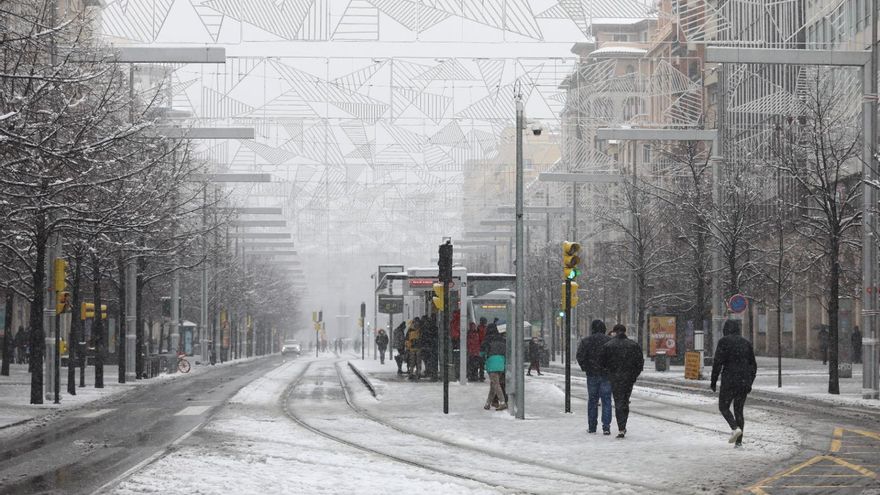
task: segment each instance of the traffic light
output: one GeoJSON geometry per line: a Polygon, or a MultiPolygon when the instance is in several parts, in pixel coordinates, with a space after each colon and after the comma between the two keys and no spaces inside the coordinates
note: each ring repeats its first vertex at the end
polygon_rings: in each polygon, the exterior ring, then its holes
{"type": "Polygon", "coordinates": [[[61,258],[54,259],[53,282],[54,291],[59,292],[66,290],[66,272],[68,264],[67,261],[61,258]]]}
{"type": "Polygon", "coordinates": [[[56,310],[56,314],[60,314],[65,312],[69,309],[70,299],[70,293],[65,291],[65,292],[57,292],[56,310]]]}
{"type": "MultiPolygon", "coordinates": [[[[575,282],[571,282],[571,293],[570,298],[571,308],[575,307],[579,301],[577,292],[579,285],[575,282]]],[[[561,313],[565,312],[566,306],[566,283],[563,283],[561,287],[561,307],[562,309],[561,313]]]]}
{"type": "Polygon", "coordinates": [[[452,282],[453,247],[450,241],[448,240],[439,246],[438,273],[438,279],[442,282],[452,282]]]}
{"type": "MultiPolygon", "coordinates": [[[[95,318],[95,304],[88,302],[83,302],[81,305],[81,314],[80,316],[82,320],[91,318],[95,318]]],[[[107,319],[107,306],[103,304],[101,306],[101,319],[103,320],[107,319]]]]}
{"type": "Polygon", "coordinates": [[[564,279],[573,279],[578,276],[581,272],[578,266],[581,260],[578,255],[581,250],[581,245],[576,242],[565,241],[562,245],[563,253],[563,263],[564,279]]]}
{"type": "Polygon", "coordinates": [[[95,315],[94,310],[94,303],[83,302],[81,305],[81,309],[80,316],[82,320],[88,319],[90,318],[94,318],[95,315]]]}
{"type": "Polygon", "coordinates": [[[433,300],[434,307],[438,310],[444,310],[444,285],[441,283],[434,283],[433,286],[434,295],[433,300]]]}

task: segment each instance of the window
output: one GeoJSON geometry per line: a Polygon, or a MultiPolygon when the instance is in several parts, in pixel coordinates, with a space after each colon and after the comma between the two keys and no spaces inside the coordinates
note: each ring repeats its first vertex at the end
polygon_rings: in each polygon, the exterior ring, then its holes
{"type": "Polygon", "coordinates": [[[612,37],[613,41],[621,42],[625,42],[629,41],[628,36],[627,34],[614,34],[612,37]]]}

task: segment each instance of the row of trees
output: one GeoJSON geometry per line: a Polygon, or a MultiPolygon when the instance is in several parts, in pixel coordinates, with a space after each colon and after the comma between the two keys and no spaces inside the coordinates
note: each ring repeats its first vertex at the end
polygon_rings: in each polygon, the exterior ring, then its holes
{"type": "MultiPolygon", "coordinates": [[[[859,234],[862,175],[860,114],[851,94],[839,90],[839,71],[812,70],[805,79],[800,98],[788,115],[766,117],[764,140],[748,155],[728,144],[718,165],[718,191],[713,191],[713,161],[708,143],[683,142],[653,147],[653,170],[626,171],[624,181],[600,198],[592,198],[596,206],[587,221],[591,228],[581,237],[591,239],[582,288],[587,288],[587,297],[581,297],[581,312],[594,315],[615,315],[619,320],[627,311],[627,300],[632,300],[640,341],[645,342],[646,313],[663,310],[680,314],[696,323],[711,321],[712,279],[717,278],[724,296],[742,293],[753,301],[781,309],[795,282],[825,306],[829,330],[830,393],[839,393],[837,374],[838,300],[842,295],[859,295],[859,234]],[[712,271],[712,255],[720,257],[719,270],[712,271]]],[[[544,300],[543,287],[559,285],[559,248],[554,244],[531,259],[532,300],[544,300]]],[[[723,134],[730,141],[737,139],[736,128],[723,134]]],[[[776,311],[778,328],[782,328],[782,310],[776,311]]],[[[558,307],[558,295],[552,291],[554,306],[558,307]]],[[[713,349],[710,333],[705,346],[713,349]]]]}
{"type": "MultiPolygon", "coordinates": [[[[211,302],[213,315],[237,301],[243,312],[281,319],[292,305],[268,306],[267,300],[290,299],[290,287],[257,266],[245,272],[230,239],[226,235],[229,215],[219,208],[227,198],[205,192],[209,185],[193,180],[209,166],[196,160],[187,142],[157,137],[155,128],[162,112],[162,84],[149,88],[134,87],[125,67],[113,63],[109,51],[92,33],[93,22],[87,9],[58,12],[59,1],[27,0],[0,5],[0,235],[0,285],[8,293],[16,293],[30,301],[30,339],[31,403],[42,403],[42,371],[47,267],[56,255],[70,260],[69,284],[72,298],[72,343],[84,338],[79,306],[89,293],[97,308],[106,303],[122,314],[125,299],[124,266],[136,259],[138,322],[160,315],[156,295],[169,296],[172,274],[182,274],[184,291],[194,283],[193,271],[210,262],[217,289],[211,302]]],[[[92,330],[96,355],[96,387],[103,386],[103,357],[106,351],[106,329],[98,317],[92,330]]],[[[137,377],[143,373],[143,324],[137,327],[137,377]]],[[[68,388],[74,394],[75,344],[71,346],[68,388]]],[[[194,305],[186,305],[183,310],[196,314],[194,305]]],[[[4,370],[8,375],[8,355],[3,357],[4,370]]]]}

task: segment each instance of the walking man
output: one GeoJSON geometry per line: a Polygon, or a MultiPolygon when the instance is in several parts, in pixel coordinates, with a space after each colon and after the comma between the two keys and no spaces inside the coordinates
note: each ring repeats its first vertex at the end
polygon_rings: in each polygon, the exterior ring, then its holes
{"type": "Polygon", "coordinates": [[[588,422],[588,433],[594,434],[597,430],[598,414],[598,404],[601,399],[602,407],[602,429],[604,435],[610,435],[610,425],[612,417],[612,386],[601,364],[601,356],[604,346],[610,339],[606,332],[606,327],[603,321],[598,319],[591,322],[591,334],[580,341],[577,350],[576,358],[580,368],[586,373],[588,394],[587,412],[588,422]]]}
{"type": "Polygon", "coordinates": [[[719,396],[719,409],[732,431],[729,441],[737,447],[741,446],[744,426],[744,417],[743,410],[747,396],[750,392],[756,375],[757,367],[752,344],[740,335],[740,322],[735,320],[726,320],[723,327],[723,337],[719,340],[714,355],[710,388],[716,392],[716,384],[720,374],[721,382],[721,390],[719,396]],[[733,415],[729,410],[733,403],[733,415]]]}
{"type": "Polygon", "coordinates": [[[532,369],[536,370],[538,375],[542,375],[540,368],[541,350],[541,346],[537,337],[532,337],[529,343],[528,351],[530,362],[527,375],[531,376],[532,369]]]}
{"type": "Polygon", "coordinates": [[[498,403],[496,410],[503,410],[507,408],[506,399],[502,386],[503,374],[506,364],[506,351],[507,347],[505,335],[498,332],[496,325],[491,325],[487,333],[486,338],[482,345],[481,352],[485,358],[485,366],[490,378],[490,387],[487,400],[484,406],[486,410],[490,409],[493,403],[498,403]]]}
{"type": "Polygon", "coordinates": [[[860,331],[859,326],[854,326],[851,336],[852,344],[852,362],[858,364],[862,362],[862,335],[860,331]]]}
{"type": "Polygon", "coordinates": [[[820,351],[822,358],[822,363],[823,365],[827,364],[828,357],[829,337],[829,332],[827,326],[822,325],[819,331],[818,336],[820,351]]]}
{"type": "Polygon", "coordinates": [[[630,398],[635,381],[640,374],[644,366],[644,360],[641,347],[637,342],[627,338],[625,325],[617,324],[612,330],[612,338],[603,345],[600,362],[607,375],[612,387],[612,393],[614,400],[615,416],[619,432],[616,438],[621,439],[625,438],[630,398]]]}
{"type": "Polygon", "coordinates": [[[389,338],[384,329],[380,329],[376,338],[376,344],[378,348],[380,357],[380,364],[384,364],[386,348],[387,348],[389,342],[389,338]]]}

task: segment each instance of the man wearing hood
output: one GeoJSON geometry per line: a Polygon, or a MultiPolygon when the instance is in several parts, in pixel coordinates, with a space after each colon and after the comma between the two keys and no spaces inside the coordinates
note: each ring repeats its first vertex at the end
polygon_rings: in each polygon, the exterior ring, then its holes
{"type": "Polygon", "coordinates": [[[502,386],[503,374],[505,370],[506,362],[506,353],[507,347],[506,340],[506,336],[498,330],[497,326],[494,323],[488,326],[486,338],[481,347],[481,353],[484,357],[485,361],[485,368],[489,375],[490,379],[490,389],[484,409],[489,410],[491,405],[497,401],[498,405],[495,410],[503,410],[507,408],[506,398],[502,386]]]}
{"type": "Polygon", "coordinates": [[[752,344],[740,335],[740,322],[735,320],[726,320],[723,327],[723,336],[718,342],[713,359],[713,365],[710,385],[713,392],[716,391],[716,384],[720,374],[721,380],[721,390],[719,396],[719,409],[732,431],[729,442],[741,447],[744,424],[744,404],[749,393],[756,375],[757,367],[752,344]],[[733,414],[729,411],[732,403],[733,414]]]}
{"type": "Polygon", "coordinates": [[[625,438],[629,409],[630,398],[634,384],[644,367],[644,359],[640,345],[633,340],[627,338],[625,325],[617,324],[612,331],[612,338],[603,346],[600,360],[602,367],[606,372],[612,387],[612,393],[614,401],[615,416],[619,432],[616,438],[621,439],[625,438]]]}
{"type": "Polygon", "coordinates": [[[601,399],[602,406],[602,429],[604,435],[610,435],[610,426],[612,415],[612,386],[601,364],[601,355],[604,345],[611,339],[606,333],[606,327],[603,321],[598,319],[591,322],[591,334],[580,341],[577,350],[576,359],[581,369],[586,373],[588,394],[587,412],[588,422],[588,433],[596,433],[598,418],[598,404],[601,399]]]}

